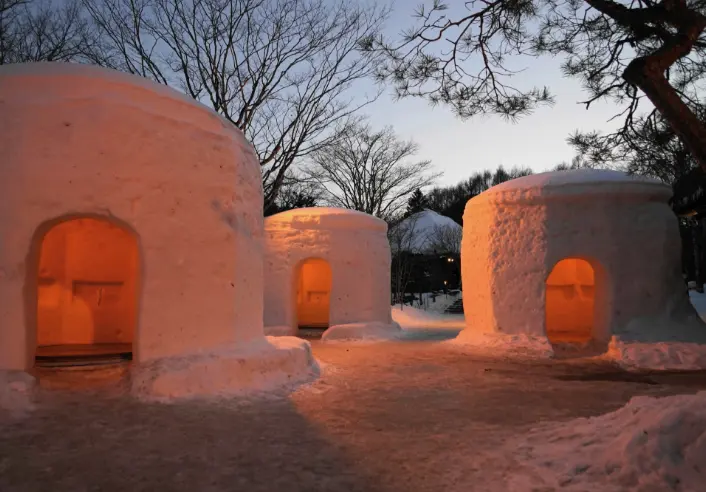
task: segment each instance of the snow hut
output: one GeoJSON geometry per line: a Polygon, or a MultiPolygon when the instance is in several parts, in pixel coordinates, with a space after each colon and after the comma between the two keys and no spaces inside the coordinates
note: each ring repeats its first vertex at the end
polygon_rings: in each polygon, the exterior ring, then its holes
{"type": "Polygon", "coordinates": [[[265,219],[265,329],[268,334],[296,334],[299,328],[313,328],[326,329],[322,339],[387,338],[399,332],[399,326],[391,320],[390,287],[390,249],[386,233],[387,225],[384,221],[364,213],[338,208],[305,208],[280,213],[265,219]]]}
{"type": "Polygon", "coordinates": [[[706,331],[689,301],[680,266],[680,240],[677,219],[668,205],[671,189],[658,181],[628,176],[620,171],[580,170],[552,172],[522,177],[491,188],[468,202],[465,209],[462,245],[462,272],[466,326],[459,336],[460,341],[490,341],[486,335],[509,336],[507,340],[549,351],[558,344],[613,343],[672,341],[678,342],[703,341],[706,331]]]}
{"type": "Polygon", "coordinates": [[[100,68],[62,63],[39,63],[0,66],[0,240],[0,371],[28,371],[42,358],[131,353],[134,391],[155,396],[193,395],[227,391],[251,383],[253,371],[262,376],[273,360],[290,372],[309,363],[308,347],[279,348],[265,341],[262,322],[263,248],[262,192],[259,167],[254,151],[239,131],[208,108],[175,91],[142,78],[100,68]]]}

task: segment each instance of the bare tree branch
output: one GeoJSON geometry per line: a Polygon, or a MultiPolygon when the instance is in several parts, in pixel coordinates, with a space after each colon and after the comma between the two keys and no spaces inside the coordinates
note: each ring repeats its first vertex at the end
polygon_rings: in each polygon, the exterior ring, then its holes
{"type": "Polygon", "coordinates": [[[69,0],[65,2],[53,2],[49,0],[0,0],[0,64],[45,61],[73,61],[84,62],[92,60],[96,47],[96,35],[84,15],[79,0],[69,0]]]}
{"type": "Polygon", "coordinates": [[[392,255],[392,269],[391,273],[392,289],[392,303],[403,305],[404,295],[412,277],[412,273],[415,267],[415,255],[420,252],[416,250],[415,231],[418,219],[418,216],[412,216],[402,221],[396,221],[388,226],[388,238],[392,255]]]}
{"type": "Polygon", "coordinates": [[[458,226],[446,225],[440,226],[436,225],[427,235],[425,245],[427,250],[440,254],[460,255],[462,235],[462,227],[458,226]]]}
{"type": "MultiPolygon", "coordinates": [[[[699,164],[706,169],[706,124],[701,116],[703,80],[706,73],[706,1],[698,0],[471,0],[459,5],[453,19],[446,16],[447,5],[435,0],[429,9],[420,8],[416,15],[419,25],[407,32],[400,42],[391,42],[381,37],[370,41],[365,48],[371,53],[382,53],[387,61],[378,72],[379,79],[392,83],[399,96],[425,96],[433,105],[441,102],[451,106],[461,118],[491,112],[513,118],[527,113],[540,104],[552,102],[547,90],[509,84],[518,71],[509,69],[508,56],[558,55],[564,57],[563,70],[566,75],[580,78],[589,97],[583,102],[587,108],[596,100],[611,99],[620,109],[615,118],[623,118],[623,125],[605,139],[627,147],[644,132],[641,127],[652,108],[644,104],[645,96],[699,164]]],[[[599,140],[587,138],[581,144],[599,140]]]]}
{"type": "Polygon", "coordinates": [[[368,124],[360,124],[343,131],[339,139],[313,153],[310,164],[304,171],[305,175],[319,184],[326,192],[325,197],[331,205],[360,211],[386,219],[396,214],[406,203],[406,197],[416,190],[432,184],[441,174],[432,172],[431,161],[410,162],[407,160],[417,152],[417,145],[410,141],[405,142],[398,139],[390,127],[376,132],[368,124]]]}
{"type": "Polygon", "coordinates": [[[379,91],[356,100],[348,90],[373,73],[378,59],[361,56],[360,46],[378,33],[389,9],[340,0],[335,3],[324,0],[83,0],[95,23],[102,33],[107,56],[104,64],[174,86],[212,107],[244,132],[255,148],[261,163],[266,207],[274,202],[290,168],[304,157],[339,137],[335,129],[344,129],[356,121],[356,112],[379,97],[379,91]]]}

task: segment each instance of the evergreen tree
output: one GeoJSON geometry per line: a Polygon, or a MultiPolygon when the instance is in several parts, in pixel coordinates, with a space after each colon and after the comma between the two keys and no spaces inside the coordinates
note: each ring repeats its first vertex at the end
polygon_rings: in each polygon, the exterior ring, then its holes
{"type": "Polygon", "coordinates": [[[603,149],[624,154],[627,162],[640,166],[651,159],[641,152],[641,139],[657,129],[661,137],[680,142],[694,164],[706,170],[706,122],[700,115],[704,107],[703,87],[706,76],[706,0],[647,0],[641,1],[595,0],[535,0],[446,2],[431,0],[418,7],[414,14],[416,21],[395,40],[383,36],[367,38],[362,46],[373,55],[382,54],[384,62],[378,64],[378,79],[392,84],[397,97],[424,97],[432,104],[447,104],[459,117],[467,118],[490,113],[513,119],[529,114],[539,106],[551,104],[555,101],[547,87],[510,85],[517,72],[516,57],[545,55],[563,58],[562,72],[581,81],[587,96],[583,103],[587,109],[598,99],[613,103],[621,123],[610,133],[575,133],[570,140],[585,151],[590,162],[594,156],[602,160],[603,149]]]}
{"type": "Polygon", "coordinates": [[[430,190],[425,199],[425,207],[450,218],[462,225],[462,218],[466,203],[472,198],[494,186],[509,180],[532,174],[531,168],[514,168],[507,170],[500,166],[494,171],[487,170],[475,173],[469,178],[455,185],[444,187],[436,187],[430,190]]]}
{"type": "Polygon", "coordinates": [[[428,202],[427,198],[421,190],[417,188],[410,197],[408,201],[406,213],[407,216],[423,211],[424,209],[428,207],[428,202]]]}

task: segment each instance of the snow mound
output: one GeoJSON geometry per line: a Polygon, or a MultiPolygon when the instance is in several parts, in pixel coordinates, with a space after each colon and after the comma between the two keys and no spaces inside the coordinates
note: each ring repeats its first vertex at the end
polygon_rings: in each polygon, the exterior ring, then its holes
{"type": "Polygon", "coordinates": [[[617,335],[611,338],[605,357],[614,361],[627,370],[706,370],[706,329],[700,316],[704,315],[704,303],[700,296],[691,295],[691,306],[688,300],[675,301],[664,315],[651,318],[635,318],[617,335]]]}
{"type": "Polygon", "coordinates": [[[438,230],[442,228],[448,228],[454,231],[458,231],[459,237],[463,227],[450,218],[439,214],[431,210],[426,209],[408,217],[395,226],[395,229],[402,232],[405,236],[410,235],[402,241],[401,247],[393,241],[392,248],[394,249],[398,248],[405,251],[416,253],[420,253],[431,252],[432,247],[431,243],[438,230]]]}
{"type": "Polygon", "coordinates": [[[530,480],[536,483],[509,484],[508,490],[529,491],[543,485],[549,491],[554,487],[569,491],[599,490],[603,492],[634,491],[638,492],[667,491],[695,492],[704,490],[706,480],[706,390],[692,395],[682,395],[660,398],[641,396],[632,398],[627,405],[614,412],[596,417],[578,419],[534,430],[517,448],[522,462],[531,469],[530,480]]]}
{"type": "Polygon", "coordinates": [[[29,374],[19,371],[0,371],[0,411],[6,412],[12,417],[16,418],[21,417],[35,408],[33,400],[33,391],[36,385],[36,379],[29,374]]]}
{"type": "Polygon", "coordinates": [[[445,342],[451,346],[489,356],[511,356],[517,358],[528,358],[532,359],[553,357],[554,351],[551,344],[546,336],[535,336],[524,334],[479,333],[472,330],[464,329],[452,340],[445,342]]]}
{"type": "Polygon", "coordinates": [[[361,322],[357,323],[352,323],[335,325],[328,328],[323,334],[321,339],[323,342],[332,341],[347,341],[351,340],[362,341],[372,341],[393,340],[399,337],[401,333],[400,327],[397,323],[367,322],[361,322]]]}
{"type": "Polygon", "coordinates": [[[609,345],[606,358],[613,360],[622,367],[629,370],[682,370],[686,371],[706,369],[706,344],[678,342],[660,342],[654,343],[624,342],[613,336],[609,345]]]}
{"type": "Polygon", "coordinates": [[[132,372],[132,393],[143,400],[167,402],[183,399],[240,396],[247,396],[293,389],[297,385],[309,382],[319,376],[320,369],[312,354],[310,343],[295,337],[267,337],[263,340],[229,348],[194,354],[187,357],[170,357],[137,365],[132,372]]]}
{"type": "Polygon", "coordinates": [[[297,332],[292,327],[285,325],[275,325],[271,326],[264,326],[264,332],[266,336],[293,336],[297,332]]]}
{"type": "Polygon", "coordinates": [[[689,298],[692,305],[702,319],[702,320],[706,321],[706,293],[699,293],[695,291],[689,291],[689,298]]]}
{"type": "Polygon", "coordinates": [[[392,309],[392,319],[404,329],[423,328],[444,328],[456,330],[462,330],[465,326],[465,317],[461,314],[442,314],[423,310],[406,306],[403,309],[395,305],[392,309]]]}

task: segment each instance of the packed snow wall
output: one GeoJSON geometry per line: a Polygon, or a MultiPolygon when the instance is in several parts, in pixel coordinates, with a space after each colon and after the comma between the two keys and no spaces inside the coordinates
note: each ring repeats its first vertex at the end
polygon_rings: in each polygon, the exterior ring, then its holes
{"type": "Polygon", "coordinates": [[[296,334],[300,326],[327,328],[323,338],[374,338],[392,336],[400,328],[391,321],[390,288],[390,249],[386,234],[387,226],[384,221],[363,213],[344,209],[317,207],[288,211],[265,218],[265,331],[272,334],[296,334]]]}

